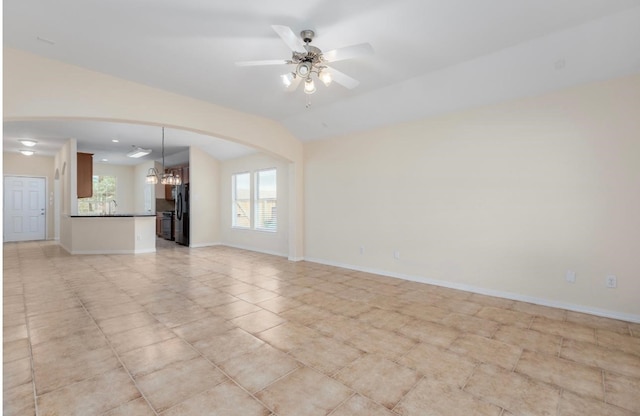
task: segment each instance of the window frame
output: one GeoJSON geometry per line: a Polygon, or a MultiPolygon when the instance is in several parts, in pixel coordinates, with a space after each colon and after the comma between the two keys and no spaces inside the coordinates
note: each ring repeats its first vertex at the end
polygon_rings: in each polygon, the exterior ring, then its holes
{"type": "Polygon", "coordinates": [[[279,203],[278,198],[278,167],[272,167],[246,171],[235,172],[231,174],[231,228],[238,230],[248,230],[273,234],[278,233],[278,217],[277,208],[279,203]],[[237,188],[238,177],[243,175],[248,175],[249,197],[249,201],[242,199],[246,203],[246,209],[241,209],[245,214],[244,218],[248,219],[247,226],[238,224],[237,218],[238,210],[238,186],[237,188]],[[267,198],[260,198],[261,194],[260,177],[262,173],[273,171],[274,180],[273,185],[273,190],[274,196],[267,198]],[[261,226],[266,221],[260,221],[259,217],[263,211],[260,207],[262,201],[271,202],[270,209],[273,211],[268,220],[271,224],[267,226],[261,226]]]}
{"type": "MultiPolygon", "coordinates": [[[[245,171],[232,174],[232,199],[231,226],[235,229],[252,229],[253,224],[252,223],[252,185],[252,176],[250,171],[245,171]],[[237,197],[238,190],[237,185],[237,178],[243,175],[248,175],[248,199],[247,212],[240,206],[238,204],[239,199],[237,197]],[[244,211],[244,218],[247,218],[248,225],[244,225],[238,224],[237,218],[238,208],[244,211]]],[[[245,199],[241,200],[245,202],[245,199]]]]}

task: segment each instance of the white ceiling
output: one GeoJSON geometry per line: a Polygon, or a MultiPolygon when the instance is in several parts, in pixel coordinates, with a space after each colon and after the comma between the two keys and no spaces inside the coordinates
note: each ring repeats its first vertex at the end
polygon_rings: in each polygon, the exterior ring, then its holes
{"type": "MultiPolygon", "coordinates": [[[[309,0],[304,2],[289,0],[253,2],[209,0],[4,0],[4,45],[141,83],[277,120],[301,140],[314,140],[392,123],[539,93],[640,71],[640,0],[395,0],[309,0]],[[279,76],[289,70],[287,66],[235,67],[236,61],[290,58],[291,52],[270,27],[275,24],[290,26],[296,33],[307,28],[317,32],[313,44],[324,51],[368,41],[373,47],[375,55],[331,64],[362,83],[352,91],[334,83],[329,88],[319,84],[316,94],[307,97],[300,89],[292,93],[283,92],[279,76]],[[309,97],[312,106],[305,108],[309,97]]],[[[146,128],[118,126],[111,129],[94,122],[77,127],[72,123],[41,123],[33,128],[31,134],[71,137],[98,143],[117,134],[131,138],[142,146],[142,136],[159,140],[159,131],[136,132],[146,128]]],[[[6,123],[5,134],[29,133],[29,124],[6,123]]]]}

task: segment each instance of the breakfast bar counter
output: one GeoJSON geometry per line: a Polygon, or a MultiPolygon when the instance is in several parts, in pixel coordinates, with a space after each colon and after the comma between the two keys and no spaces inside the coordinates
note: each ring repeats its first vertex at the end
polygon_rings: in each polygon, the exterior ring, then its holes
{"type": "Polygon", "coordinates": [[[156,215],[151,213],[135,214],[124,214],[100,215],[63,215],[61,223],[60,242],[63,248],[71,254],[128,254],[151,253],[156,251],[155,238],[156,215]]]}

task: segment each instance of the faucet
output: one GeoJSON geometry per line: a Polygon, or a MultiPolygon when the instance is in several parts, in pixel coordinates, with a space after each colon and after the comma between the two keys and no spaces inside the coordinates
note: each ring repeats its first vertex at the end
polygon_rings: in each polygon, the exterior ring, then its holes
{"type": "Polygon", "coordinates": [[[116,213],[116,209],[118,205],[117,204],[116,200],[111,200],[109,204],[109,207],[110,215],[112,215],[116,213]],[[112,213],[111,211],[111,204],[112,202],[114,206],[113,211],[112,213]]]}

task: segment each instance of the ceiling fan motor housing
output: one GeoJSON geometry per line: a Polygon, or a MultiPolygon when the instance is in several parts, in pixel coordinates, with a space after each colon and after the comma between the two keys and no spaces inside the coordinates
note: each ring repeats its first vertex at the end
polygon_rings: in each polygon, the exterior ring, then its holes
{"type": "Polygon", "coordinates": [[[309,43],[312,41],[315,35],[315,34],[313,30],[304,30],[300,32],[300,35],[304,42],[308,44],[309,43]]]}

